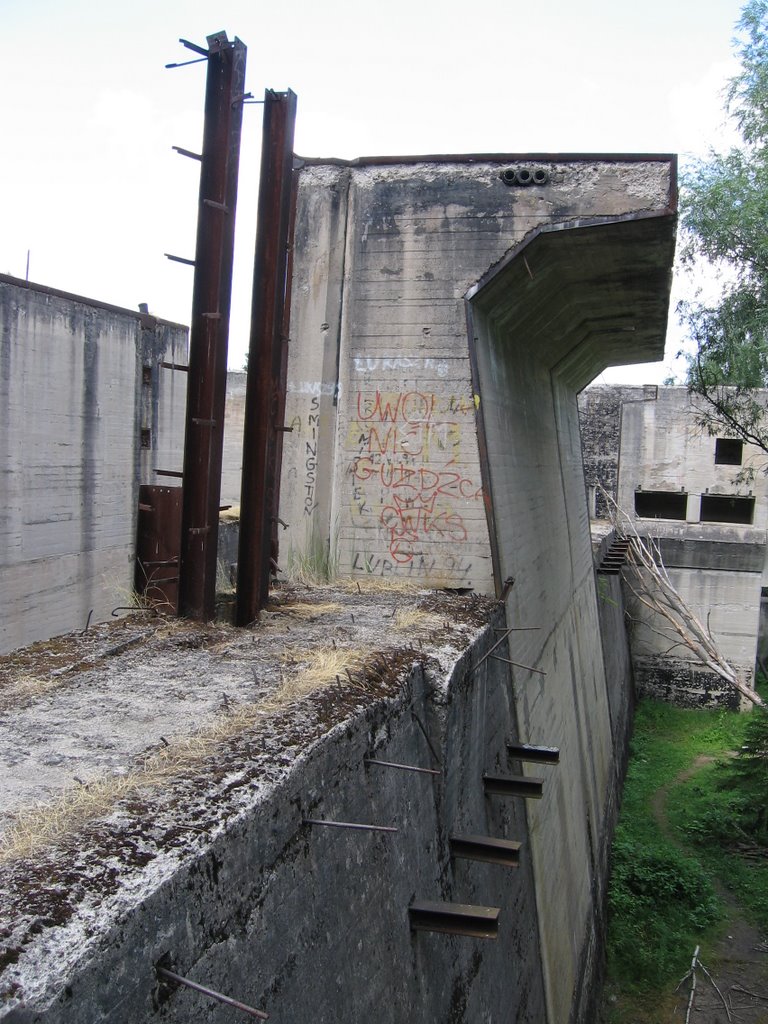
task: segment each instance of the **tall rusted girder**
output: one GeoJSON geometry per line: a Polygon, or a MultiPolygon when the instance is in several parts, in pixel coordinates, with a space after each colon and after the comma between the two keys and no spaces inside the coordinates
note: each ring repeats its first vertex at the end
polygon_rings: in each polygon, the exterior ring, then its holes
{"type": "Polygon", "coordinates": [[[182,534],[179,585],[179,614],[195,619],[208,620],[214,617],[219,512],[229,324],[238,172],[247,47],[237,38],[230,44],[224,32],[208,37],[208,60],[191,325],[183,480],[182,534]]]}
{"type": "Polygon", "coordinates": [[[240,626],[253,622],[268,596],[270,570],[276,567],[277,551],[273,530],[278,511],[282,432],[285,405],[290,281],[289,241],[292,230],[292,212],[294,205],[293,146],[297,96],[292,92],[265,91],[262,152],[251,325],[246,394],[238,565],[236,621],[240,626]]]}

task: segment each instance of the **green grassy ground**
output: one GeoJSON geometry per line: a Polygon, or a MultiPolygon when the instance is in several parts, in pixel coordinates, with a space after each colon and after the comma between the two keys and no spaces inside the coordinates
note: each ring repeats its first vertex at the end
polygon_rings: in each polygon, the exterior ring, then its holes
{"type": "Polygon", "coordinates": [[[750,715],[718,711],[693,711],[645,700],[638,707],[621,815],[613,846],[607,958],[607,1004],[620,1004],[605,1020],[627,1020],[652,1020],[687,969],[693,947],[701,944],[703,957],[727,923],[729,908],[718,893],[718,886],[728,887],[750,918],[768,928],[768,861],[748,860],[730,841],[728,818],[733,785],[723,787],[728,765],[741,747],[750,715]],[[722,834],[714,835],[715,824],[722,834]]]}

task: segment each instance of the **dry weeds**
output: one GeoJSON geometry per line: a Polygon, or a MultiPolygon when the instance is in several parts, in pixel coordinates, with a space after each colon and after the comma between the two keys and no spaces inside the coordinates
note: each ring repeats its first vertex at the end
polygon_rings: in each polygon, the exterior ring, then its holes
{"type": "Polygon", "coordinates": [[[394,627],[399,632],[412,632],[425,634],[440,625],[441,620],[434,614],[415,608],[397,609],[394,618],[394,627]]]}
{"type": "Polygon", "coordinates": [[[154,788],[172,778],[188,774],[223,743],[253,728],[266,719],[282,711],[292,703],[334,683],[338,677],[361,668],[364,662],[363,651],[323,648],[306,651],[297,648],[285,652],[283,661],[290,671],[271,695],[256,703],[233,707],[213,723],[190,736],[177,739],[161,750],[148,755],[144,761],[123,775],[109,775],[64,791],[54,802],[19,811],[0,841],[0,863],[31,856],[43,847],[55,843],[85,824],[113,812],[118,801],[134,796],[141,791],[154,788]]]}
{"type": "Polygon", "coordinates": [[[307,602],[297,602],[281,605],[277,605],[269,609],[271,613],[286,614],[296,618],[305,619],[312,619],[341,612],[343,607],[339,604],[334,602],[319,602],[315,603],[307,602]]]}

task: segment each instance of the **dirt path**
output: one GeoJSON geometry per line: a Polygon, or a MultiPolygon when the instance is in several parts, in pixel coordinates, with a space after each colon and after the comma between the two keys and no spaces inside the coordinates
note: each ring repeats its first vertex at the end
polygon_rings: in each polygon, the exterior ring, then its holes
{"type": "MultiPolygon", "coordinates": [[[[755,927],[748,922],[730,893],[715,881],[715,886],[726,907],[727,929],[712,951],[709,962],[704,964],[711,976],[711,981],[702,968],[696,970],[696,989],[689,1021],[693,1024],[768,1024],[768,944],[755,927]]],[[[662,832],[680,848],[684,848],[672,831],[668,820],[667,801],[670,790],[687,781],[715,758],[700,754],[689,768],[680,773],[672,782],[656,791],[651,800],[652,813],[662,832]]],[[[681,986],[672,1018],[674,1022],[685,1021],[691,984],[687,980],[681,986]]]]}

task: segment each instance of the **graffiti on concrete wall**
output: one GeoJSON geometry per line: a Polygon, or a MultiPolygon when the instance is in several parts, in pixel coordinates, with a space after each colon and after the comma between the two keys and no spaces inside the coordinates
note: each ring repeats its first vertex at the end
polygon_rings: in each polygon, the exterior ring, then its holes
{"type": "Polygon", "coordinates": [[[353,403],[353,416],[347,431],[346,450],[352,454],[350,467],[352,486],[349,510],[353,526],[374,529],[385,534],[388,558],[355,552],[352,569],[383,574],[399,568],[414,572],[430,572],[437,563],[433,547],[437,542],[452,549],[440,557],[439,564],[456,576],[469,572],[470,562],[457,554],[456,547],[469,539],[466,511],[483,498],[474,459],[462,457],[462,446],[473,426],[475,409],[472,395],[447,395],[418,390],[385,392],[379,390],[358,392],[353,403]]]}
{"type": "Polygon", "coordinates": [[[303,444],[304,472],[304,498],[303,511],[305,516],[311,516],[317,506],[315,499],[315,494],[317,479],[317,467],[319,416],[319,396],[313,396],[310,400],[310,407],[308,415],[308,432],[303,444]]]}

